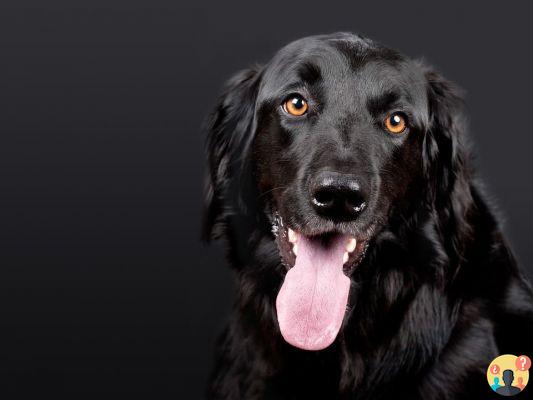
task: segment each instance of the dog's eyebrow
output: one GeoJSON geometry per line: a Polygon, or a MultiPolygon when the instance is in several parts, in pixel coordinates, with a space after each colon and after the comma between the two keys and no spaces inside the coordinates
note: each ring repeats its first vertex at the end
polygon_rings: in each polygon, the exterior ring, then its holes
{"type": "Polygon", "coordinates": [[[394,103],[398,101],[400,97],[399,94],[393,91],[388,91],[377,96],[370,98],[367,102],[367,107],[370,113],[374,115],[377,115],[384,112],[389,110],[394,103]]]}
{"type": "Polygon", "coordinates": [[[304,62],[297,68],[297,72],[300,79],[304,82],[309,84],[313,84],[321,78],[320,68],[316,65],[310,62],[304,62]]]}

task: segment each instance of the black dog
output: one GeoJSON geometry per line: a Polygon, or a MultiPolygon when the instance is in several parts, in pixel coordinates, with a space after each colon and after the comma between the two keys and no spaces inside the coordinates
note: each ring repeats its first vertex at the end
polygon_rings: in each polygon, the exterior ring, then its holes
{"type": "Polygon", "coordinates": [[[223,238],[227,242],[229,259],[237,275],[239,292],[234,317],[222,337],[208,396],[214,399],[484,399],[492,395],[485,374],[491,360],[499,354],[533,354],[533,304],[530,287],[518,267],[478,183],[474,180],[464,135],[461,96],[453,85],[420,63],[362,37],[345,33],[301,39],[286,46],[266,65],[241,72],[230,81],[209,123],[205,221],[205,238],[223,238]]]}

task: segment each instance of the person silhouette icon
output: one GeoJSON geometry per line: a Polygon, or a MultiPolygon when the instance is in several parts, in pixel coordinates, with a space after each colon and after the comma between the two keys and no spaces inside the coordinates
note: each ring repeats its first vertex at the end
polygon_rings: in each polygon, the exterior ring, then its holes
{"type": "Polygon", "coordinates": [[[522,377],[518,377],[518,384],[515,386],[517,387],[522,391],[525,387],[525,385],[523,383],[523,379],[522,377]]]}
{"type": "Polygon", "coordinates": [[[500,386],[499,381],[499,377],[494,377],[494,382],[491,386],[491,387],[495,392],[500,386]]]}
{"type": "Polygon", "coordinates": [[[512,370],[508,369],[503,371],[503,381],[505,385],[500,387],[496,390],[496,394],[497,393],[504,396],[513,396],[519,393],[520,393],[521,390],[517,387],[512,386],[512,383],[514,379],[514,374],[512,370]]]}

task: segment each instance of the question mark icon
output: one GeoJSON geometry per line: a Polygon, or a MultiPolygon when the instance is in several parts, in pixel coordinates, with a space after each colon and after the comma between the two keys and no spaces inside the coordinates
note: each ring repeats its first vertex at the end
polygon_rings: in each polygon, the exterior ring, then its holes
{"type": "Polygon", "coordinates": [[[515,362],[515,365],[518,371],[528,371],[531,365],[531,359],[527,356],[523,355],[519,355],[521,356],[518,356],[515,362]]]}
{"type": "Polygon", "coordinates": [[[497,364],[493,364],[490,368],[491,373],[495,375],[497,375],[499,373],[500,369],[498,365],[497,364]]]}

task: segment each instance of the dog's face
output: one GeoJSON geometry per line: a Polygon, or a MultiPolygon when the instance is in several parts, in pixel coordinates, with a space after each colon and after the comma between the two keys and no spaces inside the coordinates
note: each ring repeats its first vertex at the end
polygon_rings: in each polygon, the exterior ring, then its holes
{"type": "Polygon", "coordinates": [[[374,234],[409,210],[421,206],[440,189],[446,190],[454,178],[453,165],[457,160],[453,110],[458,99],[446,81],[396,52],[354,35],[337,34],[303,39],[284,47],[262,70],[244,72],[231,82],[211,122],[208,147],[211,167],[207,193],[208,207],[206,225],[210,231],[217,222],[224,226],[223,234],[229,237],[234,255],[243,254],[239,263],[247,264],[252,257],[248,244],[263,235],[267,220],[272,226],[279,254],[278,261],[286,267],[284,281],[276,300],[277,316],[281,332],[286,341],[302,349],[317,350],[330,345],[341,328],[350,292],[350,278],[371,243],[374,234]]]}
{"type": "MultiPolygon", "coordinates": [[[[358,245],[345,267],[353,268],[374,231],[387,222],[389,212],[396,202],[405,203],[406,192],[422,173],[422,139],[428,124],[427,84],[425,76],[418,65],[394,52],[380,48],[368,48],[364,43],[348,45],[342,40],[307,40],[295,42],[278,53],[265,70],[258,92],[255,111],[257,126],[252,149],[260,195],[269,200],[270,212],[279,215],[285,227],[303,235],[315,237],[327,234],[346,234],[356,238],[358,245]]],[[[282,255],[289,267],[294,263],[290,254],[283,251],[286,247],[282,246],[282,255]]]]}

